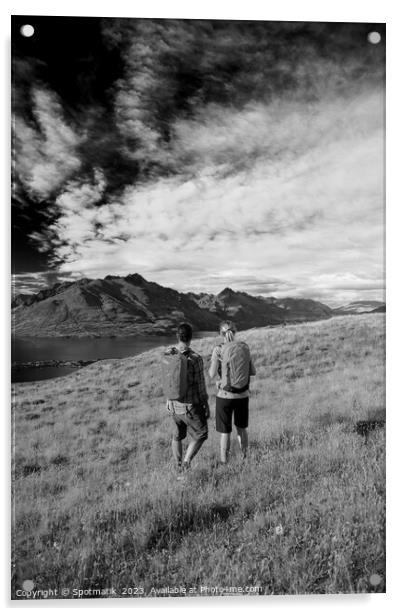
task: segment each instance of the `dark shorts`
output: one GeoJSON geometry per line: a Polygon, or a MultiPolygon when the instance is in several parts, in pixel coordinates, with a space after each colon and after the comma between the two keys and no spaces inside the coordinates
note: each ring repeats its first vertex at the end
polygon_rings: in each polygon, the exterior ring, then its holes
{"type": "Polygon", "coordinates": [[[199,406],[187,405],[187,409],[185,414],[173,414],[172,416],[175,423],[175,432],[173,436],[174,440],[179,441],[183,440],[187,436],[187,432],[189,433],[190,437],[196,440],[206,440],[208,435],[208,426],[207,421],[203,407],[199,406]]]}
{"type": "Polygon", "coordinates": [[[234,399],[221,398],[217,396],[216,399],[216,430],[221,433],[230,433],[232,430],[232,415],[234,415],[234,423],[237,428],[248,428],[249,410],[249,397],[234,399]]]}

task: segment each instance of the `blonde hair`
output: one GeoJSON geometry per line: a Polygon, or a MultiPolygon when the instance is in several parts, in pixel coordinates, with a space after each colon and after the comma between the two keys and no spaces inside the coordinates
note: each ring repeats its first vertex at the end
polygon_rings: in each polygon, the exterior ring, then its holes
{"type": "Polygon", "coordinates": [[[235,324],[231,321],[225,321],[220,324],[220,334],[224,337],[227,342],[232,342],[234,339],[236,328],[235,324]]]}

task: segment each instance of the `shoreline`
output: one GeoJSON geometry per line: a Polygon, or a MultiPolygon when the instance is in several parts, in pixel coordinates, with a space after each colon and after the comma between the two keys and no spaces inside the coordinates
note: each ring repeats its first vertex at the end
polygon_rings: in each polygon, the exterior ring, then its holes
{"type": "Polygon", "coordinates": [[[11,366],[12,371],[17,371],[26,369],[31,368],[38,368],[61,367],[73,367],[80,368],[96,362],[101,360],[99,358],[91,360],[40,360],[25,362],[13,362],[11,366]]]}

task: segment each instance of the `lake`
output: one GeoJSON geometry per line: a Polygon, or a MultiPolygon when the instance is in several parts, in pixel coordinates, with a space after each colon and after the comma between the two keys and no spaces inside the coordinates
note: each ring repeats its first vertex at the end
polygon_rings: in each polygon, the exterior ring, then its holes
{"type": "MultiPolygon", "coordinates": [[[[143,352],[159,346],[168,346],[176,343],[176,336],[136,336],[121,338],[81,338],[77,339],[61,338],[13,338],[12,343],[12,362],[22,363],[39,361],[60,360],[89,360],[121,358],[137,355],[143,352]]],[[[16,370],[12,370],[12,382],[21,382],[41,380],[58,377],[74,372],[78,368],[69,366],[50,366],[48,367],[26,367],[16,370]]],[[[217,335],[217,332],[195,332],[194,339],[217,335]]]]}

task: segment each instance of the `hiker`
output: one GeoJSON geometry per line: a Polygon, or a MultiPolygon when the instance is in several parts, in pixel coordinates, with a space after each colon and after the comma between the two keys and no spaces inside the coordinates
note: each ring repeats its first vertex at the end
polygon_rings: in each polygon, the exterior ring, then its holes
{"type": "Polygon", "coordinates": [[[235,341],[236,328],[234,322],[226,321],[220,325],[220,334],[223,338],[224,342],[213,349],[209,374],[211,378],[220,377],[217,383],[218,389],[216,400],[216,430],[221,433],[220,448],[220,462],[226,465],[230,450],[232,426],[232,415],[234,415],[234,422],[237,432],[237,436],[243,458],[247,457],[248,441],[249,397],[249,387],[250,377],[256,374],[255,368],[252,361],[248,345],[244,342],[235,341]]]}
{"type": "Polygon", "coordinates": [[[178,327],[177,332],[178,344],[165,352],[163,360],[164,364],[164,390],[168,398],[166,404],[167,412],[171,414],[174,422],[174,433],[172,441],[173,456],[180,472],[188,470],[191,461],[197,453],[208,436],[208,429],[207,420],[210,416],[210,413],[204,375],[203,358],[190,347],[192,336],[192,327],[187,323],[181,323],[178,327]],[[191,439],[183,458],[182,440],[187,437],[187,431],[191,439]]]}

